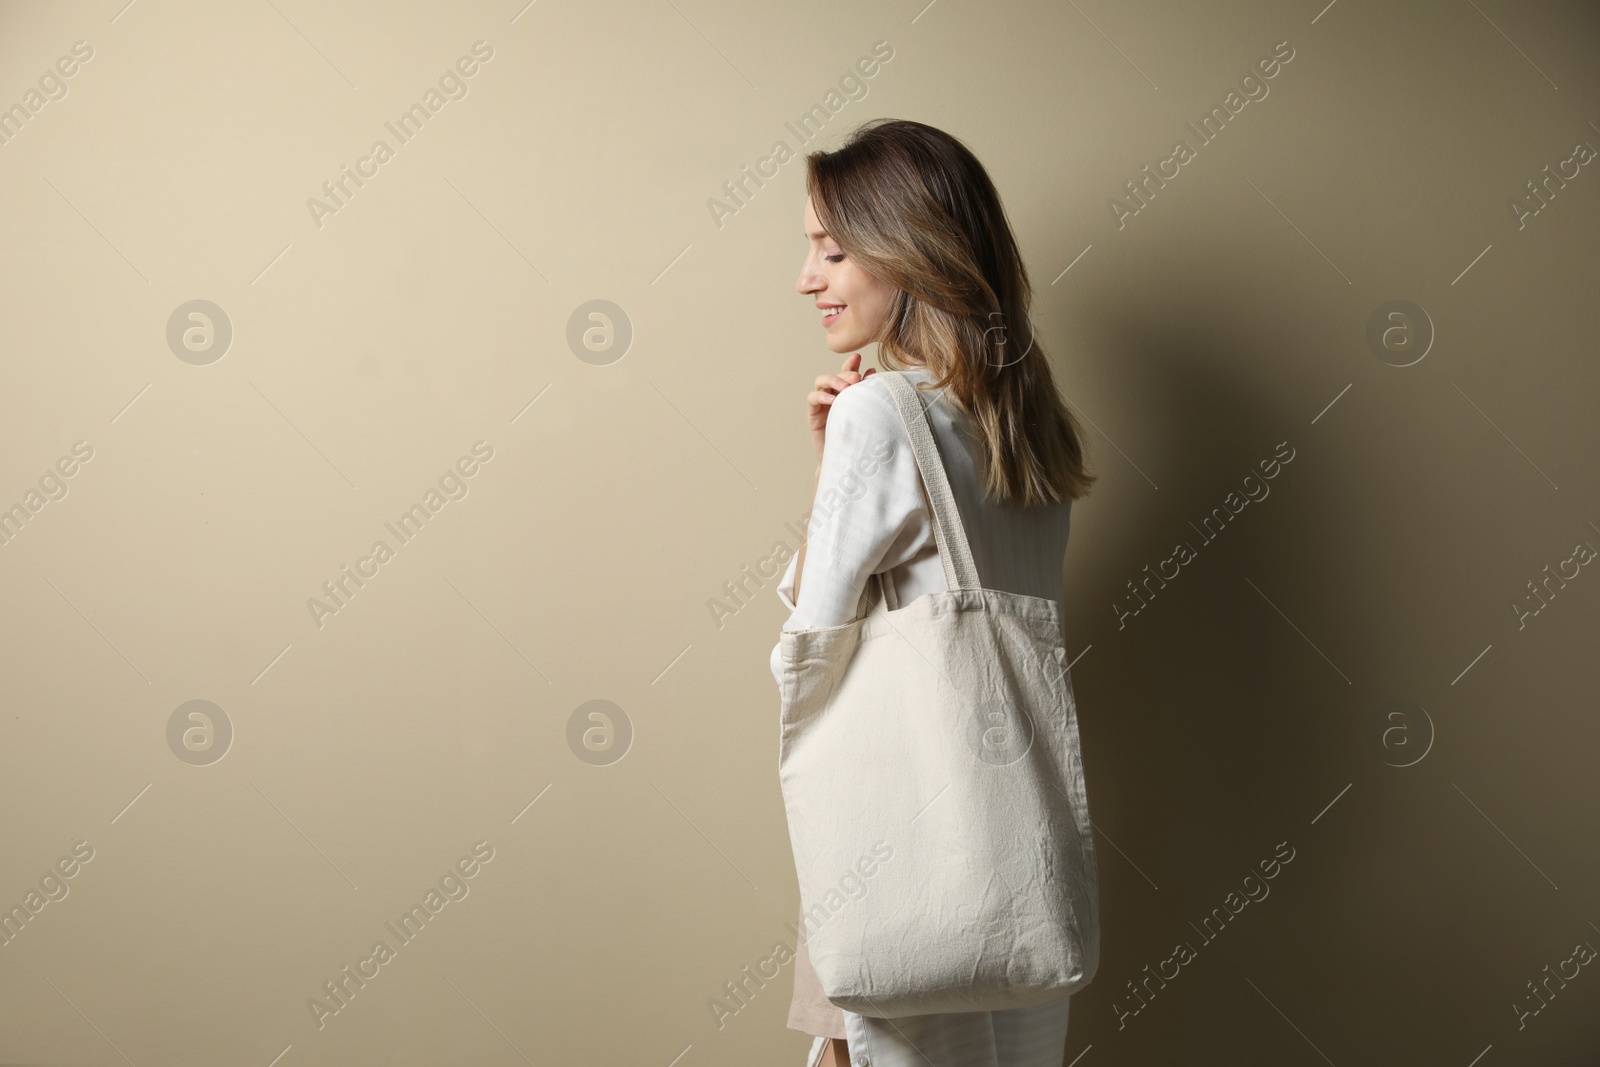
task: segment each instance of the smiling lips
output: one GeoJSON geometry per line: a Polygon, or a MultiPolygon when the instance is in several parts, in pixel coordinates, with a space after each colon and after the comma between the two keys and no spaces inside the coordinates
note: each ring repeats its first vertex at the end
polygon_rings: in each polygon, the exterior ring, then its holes
{"type": "Polygon", "coordinates": [[[834,305],[818,304],[817,307],[823,312],[822,325],[826,328],[832,325],[838,318],[844,309],[845,305],[834,305]]]}

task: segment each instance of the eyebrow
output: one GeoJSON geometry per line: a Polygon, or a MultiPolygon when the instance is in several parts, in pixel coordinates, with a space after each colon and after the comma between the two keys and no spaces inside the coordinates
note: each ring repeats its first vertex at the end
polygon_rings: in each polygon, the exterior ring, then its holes
{"type": "Polygon", "coordinates": [[[803,235],[812,238],[828,237],[829,235],[826,230],[820,230],[813,233],[807,232],[803,232],[803,235]]]}

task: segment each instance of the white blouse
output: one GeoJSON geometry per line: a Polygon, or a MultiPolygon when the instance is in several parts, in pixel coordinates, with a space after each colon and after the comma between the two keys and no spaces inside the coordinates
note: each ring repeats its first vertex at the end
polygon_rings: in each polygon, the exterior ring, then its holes
{"type": "MultiPolygon", "coordinates": [[[[871,574],[883,572],[887,607],[892,611],[922,595],[947,589],[911,441],[888,386],[872,375],[838,393],[829,412],[816,500],[808,523],[806,556],[798,604],[793,597],[798,556],[792,558],[776,592],[791,613],[782,629],[793,630],[844,624],[854,619],[863,587],[871,574]]],[[[1032,508],[995,502],[985,494],[983,442],[966,413],[942,391],[924,391],[923,401],[982,585],[987,588],[1052,599],[1062,608],[1062,564],[1069,533],[1071,502],[1032,508]]],[[[1070,997],[1049,1004],[1011,1011],[943,1014],[884,1020],[841,1012],[854,1063],[883,1067],[1059,1067],[1070,997]]],[[[815,1019],[833,1007],[824,1000],[818,1005],[796,1004],[791,1018],[815,1019]]],[[[932,383],[932,372],[918,367],[906,372],[914,384],[932,383]]],[[[781,681],[781,641],[769,656],[774,679],[781,681]]]]}
{"type": "MultiPolygon", "coordinates": [[[[808,523],[805,567],[799,604],[793,598],[798,555],[791,559],[776,592],[791,614],[782,629],[791,630],[842,624],[853,620],[863,586],[871,573],[886,572],[886,605],[891,611],[924,594],[947,589],[910,440],[886,383],[874,381],[876,374],[840,392],[830,409],[815,503],[808,523]]],[[[923,392],[924,404],[983,587],[1052,599],[1062,608],[1062,565],[1070,530],[1071,502],[1030,508],[990,500],[984,491],[983,442],[965,412],[939,390],[923,392]]],[[[915,382],[932,383],[932,372],[918,367],[905,372],[915,382]]],[[[781,679],[780,641],[769,660],[775,680],[781,679]]]]}

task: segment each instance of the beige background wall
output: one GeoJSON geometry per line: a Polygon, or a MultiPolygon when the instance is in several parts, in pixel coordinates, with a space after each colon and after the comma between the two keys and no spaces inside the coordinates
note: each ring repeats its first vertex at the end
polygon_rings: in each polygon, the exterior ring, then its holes
{"type": "Polygon", "coordinates": [[[20,103],[80,40],[92,50],[0,147],[4,374],[0,402],[0,506],[20,505],[0,552],[4,671],[0,721],[0,904],[24,908],[0,954],[0,1063],[797,1065],[807,1039],[785,1028],[790,967],[739,1004],[723,988],[787,943],[797,895],[776,776],[777,697],[766,659],[784,615],[770,585],[719,622],[710,605],[748,567],[794,546],[814,468],[801,418],[810,379],[837,365],[794,282],[802,255],[803,162],[794,158],[719,226],[707,201],[795,133],[787,129],[881,41],[893,54],[821,131],[826,143],[875,114],[918,118],[966,139],[1002,188],[1038,292],[1036,320],[1102,479],[1077,509],[1064,575],[1091,802],[1102,858],[1103,964],[1074,1004],[1065,1060],[1081,1064],[1578,1064],[1600,1044],[1595,773],[1600,524],[1594,420],[1599,163],[1562,162],[1600,147],[1597,14],[1579,2],[1132,3],[732,5],[708,1],[409,5],[116,1],[8,4],[0,15],[0,105],[20,103]],[[1294,56],[1208,145],[1187,130],[1282,41],[1294,56]],[[1368,320],[1395,299],[1421,307],[1435,336],[1422,359],[1368,345],[1368,320]],[[491,51],[409,142],[385,129],[481,41],[491,51]],[[1109,201],[1182,138],[1196,155],[1120,229],[1109,201]],[[593,299],[621,308],[632,342],[595,353],[568,344],[569,320],[593,299]],[[1196,929],[1281,843],[1294,859],[1209,942],[1196,929]],[[394,956],[321,1025],[310,1002],[383,939],[394,956]],[[1182,543],[1195,553],[1136,616],[1131,583],[1182,543]],[[442,881],[451,899],[407,945],[386,928],[442,881]],[[372,576],[319,625],[307,604],[348,565],[372,576]],[[371,175],[320,220],[306,204],[347,165],[371,175]],[[440,485],[436,513],[409,543],[385,527],[440,485]],[[1536,215],[1526,186],[1548,167],[1578,171],[1536,215]],[[232,328],[226,351],[186,314],[208,300],[232,328]],[[593,700],[613,703],[611,738],[581,736],[593,700]],[[1283,442],[1294,456],[1265,487],[1245,478],[1283,442]],[[1211,543],[1196,528],[1229,506],[1240,509],[1211,543]],[[394,557],[361,564],[380,538],[394,557]],[[393,158],[361,164],[379,138],[393,158]]]}

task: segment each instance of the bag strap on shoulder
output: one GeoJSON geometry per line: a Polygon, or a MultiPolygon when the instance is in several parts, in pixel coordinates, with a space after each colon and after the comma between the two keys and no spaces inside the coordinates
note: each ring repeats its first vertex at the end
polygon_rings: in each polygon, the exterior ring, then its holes
{"type": "Polygon", "coordinates": [[[929,504],[935,538],[949,589],[977,589],[981,587],[969,544],[921,397],[921,392],[901,370],[883,373],[910,438],[914,455],[929,504]]]}

